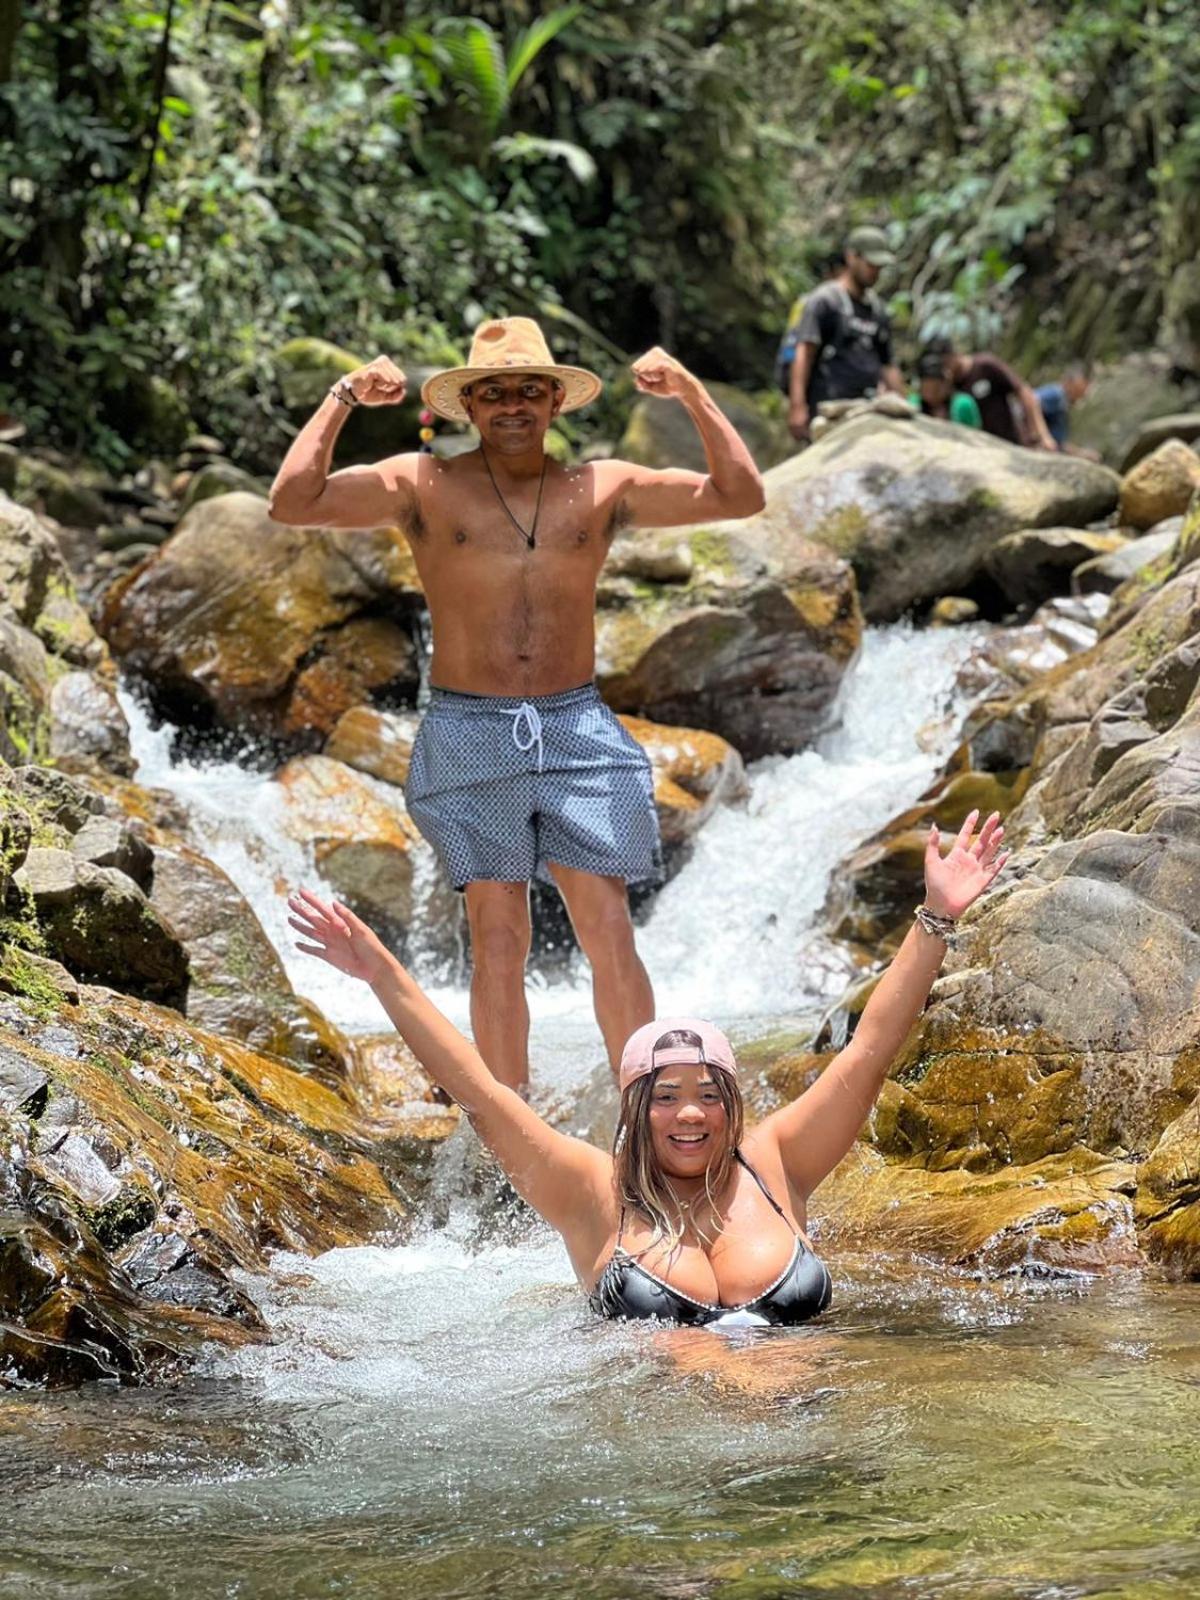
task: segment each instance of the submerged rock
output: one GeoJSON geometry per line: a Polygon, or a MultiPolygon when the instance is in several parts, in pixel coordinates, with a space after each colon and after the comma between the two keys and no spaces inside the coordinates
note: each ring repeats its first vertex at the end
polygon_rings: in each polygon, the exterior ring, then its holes
{"type": "Polygon", "coordinates": [[[987,554],[1005,535],[1023,529],[1087,525],[1107,515],[1117,502],[1118,481],[1112,471],[1079,458],[1022,449],[988,435],[915,415],[906,419],[870,412],[841,424],[807,451],[766,473],[767,509],[752,521],[758,547],[776,549],[784,562],[791,542],[810,539],[852,563],[868,621],[891,620],[917,604],[968,586],[982,574],[987,554]]]}

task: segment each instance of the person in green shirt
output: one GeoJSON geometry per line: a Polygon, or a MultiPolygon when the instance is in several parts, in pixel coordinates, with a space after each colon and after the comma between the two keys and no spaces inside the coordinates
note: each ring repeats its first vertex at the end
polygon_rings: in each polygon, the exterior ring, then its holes
{"type": "Polygon", "coordinates": [[[944,369],[945,364],[943,355],[936,351],[928,351],[919,358],[917,369],[918,389],[909,393],[909,403],[924,415],[950,421],[959,425],[978,430],[982,428],[982,418],[978,404],[972,395],[954,388],[944,369]]]}

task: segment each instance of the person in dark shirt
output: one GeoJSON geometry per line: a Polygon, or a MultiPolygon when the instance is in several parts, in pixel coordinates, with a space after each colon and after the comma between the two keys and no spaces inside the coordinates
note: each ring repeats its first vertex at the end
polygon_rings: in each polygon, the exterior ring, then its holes
{"type": "Polygon", "coordinates": [[[942,342],[945,373],[957,390],[972,396],[979,406],[983,430],[1014,444],[1028,443],[1032,447],[1054,451],[1058,448],[1044,420],[1035,391],[1004,361],[990,353],[958,354],[948,342],[942,342]],[[1021,408],[1025,432],[1017,412],[1016,406],[1021,408]]]}
{"type": "Polygon", "coordinates": [[[883,267],[895,261],[882,229],[862,226],[849,234],[840,271],[806,298],[795,336],[788,381],[790,431],[797,440],[807,439],[813,415],[821,401],[850,399],[874,395],[882,384],[903,395],[903,379],[893,359],[890,324],[886,311],[873,290],[883,267]]]}
{"type": "Polygon", "coordinates": [[[977,430],[983,427],[978,405],[971,395],[954,389],[945,374],[943,358],[938,352],[925,351],[919,359],[917,370],[918,388],[909,395],[909,403],[921,414],[977,430]]]}
{"type": "Polygon", "coordinates": [[[1094,453],[1071,445],[1069,441],[1070,409],[1084,398],[1091,384],[1091,369],[1086,363],[1078,362],[1068,366],[1059,382],[1039,386],[1035,391],[1047,427],[1061,452],[1095,457],[1094,453]]]}

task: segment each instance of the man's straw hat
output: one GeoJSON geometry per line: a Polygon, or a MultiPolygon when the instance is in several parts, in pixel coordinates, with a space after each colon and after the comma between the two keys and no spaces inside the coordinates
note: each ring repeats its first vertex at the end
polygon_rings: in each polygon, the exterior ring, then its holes
{"type": "Polygon", "coordinates": [[[555,378],[565,390],[561,412],[575,410],[593,401],[603,388],[600,378],[588,370],[555,364],[540,327],[532,319],[515,317],[484,322],[475,331],[467,366],[439,371],[423,384],[421,393],[424,404],[445,419],[466,424],[470,420],[460,395],[463,387],[499,371],[530,373],[555,378]]]}

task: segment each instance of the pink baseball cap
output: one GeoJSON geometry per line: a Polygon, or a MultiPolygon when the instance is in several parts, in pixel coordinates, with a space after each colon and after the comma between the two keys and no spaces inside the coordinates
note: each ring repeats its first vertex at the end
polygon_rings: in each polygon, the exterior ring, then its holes
{"type": "Polygon", "coordinates": [[[666,1018],[649,1022],[634,1032],[624,1046],[619,1073],[619,1085],[622,1092],[634,1081],[665,1066],[705,1064],[722,1070],[736,1078],[737,1068],[733,1051],[726,1036],[711,1023],[692,1018],[666,1018]],[[680,1032],[691,1033],[700,1043],[658,1045],[665,1036],[680,1032]]]}

